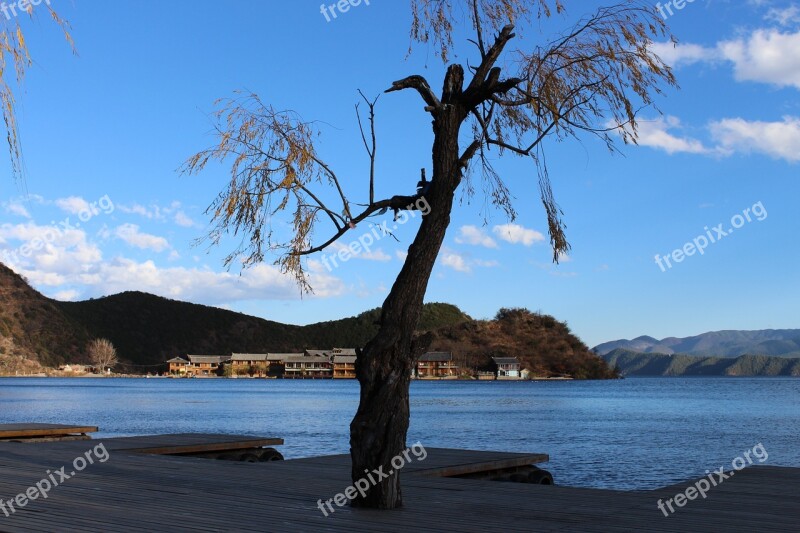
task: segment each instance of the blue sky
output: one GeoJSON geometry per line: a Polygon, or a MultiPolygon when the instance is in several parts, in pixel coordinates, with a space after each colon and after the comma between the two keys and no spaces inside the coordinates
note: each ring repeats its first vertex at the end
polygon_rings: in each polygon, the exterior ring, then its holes
{"type": "MultiPolygon", "coordinates": [[[[78,52],[76,57],[44,14],[21,21],[35,61],[17,98],[27,177],[24,185],[14,182],[6,153],[0,162],[0,259],[25,275],[40,292],[59,299],[78,300],[132,290],[231,309],[274,320],[300,324],[349,316],[382,304],[420,220],[413,217],[394,231],[399,242],[387,237],[329,271],[318,256],[309,265],[316,294],[301,298],[297,286],[269,263],[246,270],[223,268],[223,258],[238,243],[232,237],[213,250],[194,242],[210,228],[204,211],[227,180],[226,169],[213,165],[199,176],[183,177],[176,171],[189,155],[212,144],[210,116],[214,100],[244,88],[280,109],[292,109],[321,126],[319,153],[335,168],[353,201],[365,199],[368,165],[353,113],[359,90],[373,97],[408,74],[421,73],[438,89],[444,69],[431,50],[419,45],[408,58],[409,2],[372,0],[326,22],[318,1],[270,2],[247,0],[178,2],[53,0],[53,7],[69,20],[78,52]]],[[[563,319],[590,346],[616,338],[686,336],[714,329],[799,328],[800,286],[797,279],[800,181],[800,4],[789,1],[697,0],[666,16],[679,45],[657,44],[659,53],[675,67],[681,90],[669,90],[657,103],[663,114],[644,110],[639,147],[620,145],[622,154],[612,155],[594,138],[546,145],[554,191],[565,215],[572,252],[558,265],[553,265],[531,163],[508,156],[496,164],[514,194],[520,217],[512,224],[477,196],[458,204],[426,300],[454,303],[475,318],[491,318],[500,307],[528,307],[563,319]],[[675,262],[674,250],[702,244],[706,249],[675,262]],[[658,267],[655,255],[670,257],[671,267],[658,267]],[[712,244],[719,223],[727,235],[712,244]]],[[[430,169],[431,124],[415,93],[382,94],[377,109],[378,197],[413,193],[422,166],[430,169]]],[[[524,31],[516,46],[540,44],[598,2],[569,1],[568,14],[524,31]]],[[[471,44],[459,41],[453,61],[472,59],[471,44]]],[[[361,227],[344,245],[370,231],[361,227]]]]}

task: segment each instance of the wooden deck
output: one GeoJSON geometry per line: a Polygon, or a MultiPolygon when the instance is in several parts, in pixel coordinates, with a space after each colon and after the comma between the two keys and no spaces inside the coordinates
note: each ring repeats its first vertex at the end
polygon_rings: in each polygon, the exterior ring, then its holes
{"type": "Polygon", "coordinates": [[[42,438],[52,438],[78,436],[84,436],[88,433],[93,433],[98,431],[98,427],[94,426],[82,426],[55,424],[27,423],[23,424],[0,424],[0,439],[4,440],[17,439],[42,438]]]}
{"type": "Polygon", "coordinates": [[[671,498],[689,486],[690,481],[654,491],[629,492],[437,477],[431,475],[435,470],[468,468],[470,464],[524,461],[533,455],[428,448],[425,461],[413,460],[402,472],[406,507],[398,511],[384,512],[334,507],[337,512],[325,517],[318,507],[318,500],[329,500],[349,486],[349,456],[342,455],[263,463],[244,463],[132,452],[128,447],[145,448],[132,439],[99,439],[91,441],[26,445],[0,442],[0,497],[7,502],[46,476],[47,470],[73,472],[73,460],[101,443],[111,454],[105,463],[96,462],[50,491],[46,500],[40,498],[7,517],[0,510],[0,531],[101,531],[106,532],[161,531],[330,531],[334,532],[485,531],[677,532],[740,531],[798,531],[800,527],[800,469],[759,466],[746,469],[710,491],[707,499],[692,501],[667,518],[656,507],[657,500],[671,498]]]}
{"type": "Polygon", "coordinates": [[[169,434],[167,435],[155,435],[106,439],[102,440],[109,451],[122,451],[160,455],[175,455],[249,449],[284,444],[284,440],[279,438],[212,434],[169,434]]]}

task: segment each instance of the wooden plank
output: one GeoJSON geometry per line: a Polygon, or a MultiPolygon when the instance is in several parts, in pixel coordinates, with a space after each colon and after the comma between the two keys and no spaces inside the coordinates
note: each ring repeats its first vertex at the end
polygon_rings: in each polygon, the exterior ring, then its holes
{"type": "Polygon", "coordinates": [[[97,432],[99,427],[93,426],[84,426],[51,424],[25,423],[23,424],[0,424],[0,438],[5,439],[35,437],[62,436],[97,432]]]}
{"type": "Polygon", "coordinates": [[[464,475],[483,473],[512,468],[526,466],[550,461],[548,454],[532,454],[521,457],[498,460],[469,463],[437,468],[421,469],[414,471],[416,475],[436,477],[452,477],[464,475]]]}
{"type": "Polygon", "coordinates": [[[103,439],[108,450],[125,451],[132,453],[143,453],[157,455],[169,455],[229,451],[280,445],[284,444],[284,439],[272,437],[260,437],[229,435],[185,433],[136,437],[103,439]]]}

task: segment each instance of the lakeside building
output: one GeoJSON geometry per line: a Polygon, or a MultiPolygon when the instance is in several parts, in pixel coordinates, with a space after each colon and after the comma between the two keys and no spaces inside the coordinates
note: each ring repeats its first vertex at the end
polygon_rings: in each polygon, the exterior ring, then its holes
{"type": "Polygon", "coordinates": [[[331,356],[333,365],[333,379],[355,379],[356,375],[355,366],[357,357],[357,353],[355,349],[341,348],[334,348],[329,352],[331,356]]]}
{"type": "Polygon", "coordinates": [[[333,369],[333,364],[330,356],[325,354],[323,350],[307,350],[304,354],[288,356],[284,362],[285,364],[284,378],[293,379],[301,378],[324,379],[328,379],[332,377],[333,369]]]}
{"type": "Polygon", "coordinates": [[[457,377],[459,372],[459,367],[454,363],[452,352],[428,352],[420,357],[416,366],[416,374],[419,379],[436,379],[449,378],[453,379],[457,377]]]}
{"type": "Polygon", "coordinates": [[[168,360],[167,362],[169,366],[169,373],[176,375],[183,375],[187,374],[190,361],[181,357],[176,357],[168,360]]]}
{"type": "Polygon", "coordinates": [[[356,379],[356,374],[355,365],[357,357],[348,355],[333,355],[333,379],[356,379]]]}
{"type": "MultiPolygon", "coordinates": [[[[172,358],[167,361],[170,374],[180,376],[209,376],[222,375],[241,376],[264,377],[295,379],[356,379],[357,351],[351,348],[333,348],[328,350],[308,349],[301,353],[268,353],[258,354],[234,353],[229,356],[193,355],[172,358]]],[[[420,379],[458,379],[461,370],[451,352],[428,352],[421,356],[412,371],[412,377],[420,379]]],[[[504,379],[509,380],[524,379],[520,361],[515,357],[491,357],[495,368],[494,372],[473,372],[472,377],[479,380],[504,379]]]]}
{"type": "Polygon", "coordinates": [[[497,379],[521,379],[521,365],[519,361],[516,357],[492,357],[492,360],[496,368],[497,379]]]}
{"type": "Polygon", "coordinates": [[[268,373],[269,377],[284,377],[285,371],[285,361],[290,357],[304,355],[300,353],[267,353],[267,362],[269,366],[268,373]]]}
{"type": "Polygon", "coordinates": [[[186,373],[189,375],[202,376],[213,376],[218,374],[222,366],[231,360],[231,356],[207,355],[187,355],[189,362],[186,373]]]}
{"type": "Polygon", "coordinates": [[[268,359],[268,354],[251,354],[233,353],[230,360],[231,375],[253,375],[261,377],[268,375],[270,365],[268,359]]]}

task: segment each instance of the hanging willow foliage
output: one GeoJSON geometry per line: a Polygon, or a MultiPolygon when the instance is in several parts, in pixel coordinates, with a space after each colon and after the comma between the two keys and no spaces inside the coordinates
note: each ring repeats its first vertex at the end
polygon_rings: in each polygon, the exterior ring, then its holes
{"type": "Polygon", "coordinates": [[[7,135],[7,143],[14,177],[19,180],[24,173],[21,143],[16,114],[16,103],[14,87],[19,88],[23,82],[26,70],[33,64],[24,35],[19,22],[22,17],[34,18],[42,9],[46,10],[50,19],[61,28],[67,41],[75,52],[74,42],[69,32],[70,28],[68,22],[60,17],[48,2],[35,7],[28,2],[25,10],[21,10],[18,5],[9,6],[4,3],[4,11],[0,16],[0,102],[7,135]]]}

